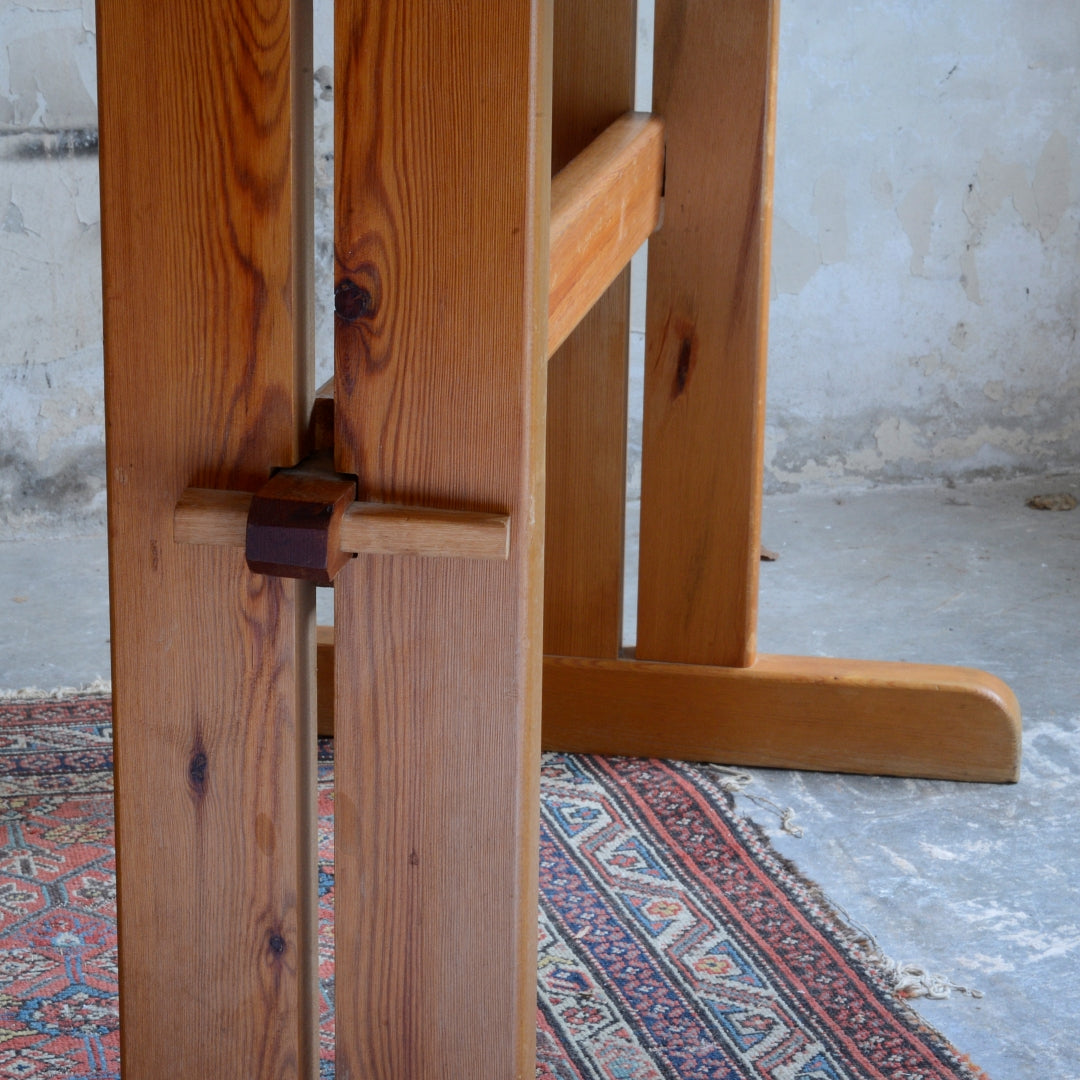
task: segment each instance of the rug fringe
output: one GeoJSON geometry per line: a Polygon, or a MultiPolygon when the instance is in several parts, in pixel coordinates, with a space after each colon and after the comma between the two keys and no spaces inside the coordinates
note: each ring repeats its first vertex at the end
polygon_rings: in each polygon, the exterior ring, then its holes
{"type": "MultiPolygon", "coordinates": [[[[897,996],[904,999],[925,998],[939,1000],[951,998],[953,992],[978,999],[984,996],[982,991],[956,983],[946,976],[932,973],[924,965],[895,960],[884,953],[873,934],[856,922],[844,908],[821,890],[819,886],[813,885],[811,889],[818,903],[833,914],[834,928],[851,948],[858,953],[864,963],[875,971],[897,996]]],[[[704,767],[711,773],[718,787],[732,795],[738,795],[767,810],[779,818],[781,831],[798,838],[803,837],[803,829],[794,823],[795,813],[793,807],[785,807],[766,796],[746,789],[754,782],[753,774],[742,768],[709,764],[704,767]]]]}
{"type": "Polygon", "coordinates": [[[753,775],[745,770],[728,766],[711,764],[707,766],[714,775],[717,785],[724,791],[732,795],[739,794],[755,804],[768,810],[780,819],[780,830],[799,839],[803,836],[803,828],[795,823],[796,814],[792,807],[782,807],[769,797],[747,789],[754,781],[753,775]]]}
{"type": "Polygon", "coordinates": [[[836,926],[846,941],[898,996],[904,999],[926,998],[934,1000],[950,999],[954,991],[978,999],[984,996],[981,990],[956,983],[947,976],[931,973],[924,965],[894,960],[885,953],[872,933],[857,922],[840,904],[823,894],[819,889],[819,901],[833,908],[836,926]]]}
{"type": "Polygon", "coordinates": [[[110,695],[112,691],[112,681],[100,677],[80,687],[59,687],[49,690],[38,688],[0,689],[0,702],[42,700],[60,700],[85,697],[110,695]]]}
{"type": "Polygon", "coordinates": [[[932,973],[920,965],[895,961],[877,949],[880,959],[878,969],[886,980],[900,997],[909,999],[924,997],[935,1000],[942,1000],[950,998],[953,992],[969,995],[976,1000],[985,996],[981,990],[956,983],[946,976],[932,973]]]}

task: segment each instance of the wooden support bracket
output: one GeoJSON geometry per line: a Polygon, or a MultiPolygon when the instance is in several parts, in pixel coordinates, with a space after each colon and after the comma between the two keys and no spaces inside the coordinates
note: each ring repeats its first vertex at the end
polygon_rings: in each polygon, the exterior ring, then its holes
{"type": "MultiPolygon", "coordinates": [[[[998,678],[974,669],[935,665],[763,655],[749,668],[545,656],[542,739],[544,750],[720,762],[737,765],[984,782],[1015,782],[1019,777],[1021,734],[1020,710],[1013,692],[998,678]]],[[[334,627],[318,627],[318,732],[322,736],[334,735],[334,627]]]]}

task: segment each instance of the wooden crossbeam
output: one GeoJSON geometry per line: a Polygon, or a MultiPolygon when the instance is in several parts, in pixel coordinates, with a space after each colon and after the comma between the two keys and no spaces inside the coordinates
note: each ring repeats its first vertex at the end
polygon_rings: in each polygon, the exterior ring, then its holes
{"type": "Polygon", "coordinates": [[[664,165],[664,127],[662,121],[647,114],[629,113],[618,119],[552,179],[551,197],[548,351],[552,355],[623,269],[633,255],[660,223],[664,165]]]}

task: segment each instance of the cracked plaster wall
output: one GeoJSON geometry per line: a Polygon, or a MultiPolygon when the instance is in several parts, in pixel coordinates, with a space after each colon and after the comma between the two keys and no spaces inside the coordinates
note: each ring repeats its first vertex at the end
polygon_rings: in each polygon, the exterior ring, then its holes
{"type": "Polygon", "coordinates": [[[37,522],[76,523],[103,516],[104,457],[103,446],[100,238],[97,168],[94,15],[91,0],[0,0],[0,536],[14,534],[37,522]]]}
{"type": "MultiPolygon", "coordinates": [[[[853,5],[824,0],[787,0],[782,15],[767,446],[767,484],[772,490],[1075,468],[1080,464],[1080,372],[1076,331],[1080,318],[1080,82],[1080,10],[1069,0],[879,0],[853,5]]],[[[80,521],[103,514],[103,417],[93,0],[0,0],[0,536],[39,521],[80,521]]],[[[317,0],[315,56],[317,319],[321,376],[329,372],[333,72],[329,0],[317,0]]],[[[643,0],[643,46],[650,45],[649,4],[643,0]]]]}
{"type": "Polygon", "coordinates": [[[852,5],[822,0],[790,0],[782,11],[776,172],[767,449],[768,487],[784,490],[804,485],[963,478],[1073,469],[1080,460],[1080,170],[1080,8],[1071,0],[882,0],[852,5]]]}

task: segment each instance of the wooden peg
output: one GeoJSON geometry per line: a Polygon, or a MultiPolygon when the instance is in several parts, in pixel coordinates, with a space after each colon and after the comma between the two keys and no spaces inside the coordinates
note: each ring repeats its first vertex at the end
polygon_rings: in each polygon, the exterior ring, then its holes
{"type": "MultiPolygon", "coordinates": [[[[346,557],[357,554],[507,561],[509,553],[510,516],[503,514],[352,501],[344,513],[339,535],[341,548],[346,557]]],[[[248,492],[197,488],[186,488],[176,506],[173,519],[173,540],[179,544],[213,545],[245,548],[248,513],[254,496],[248,492]]]]}

